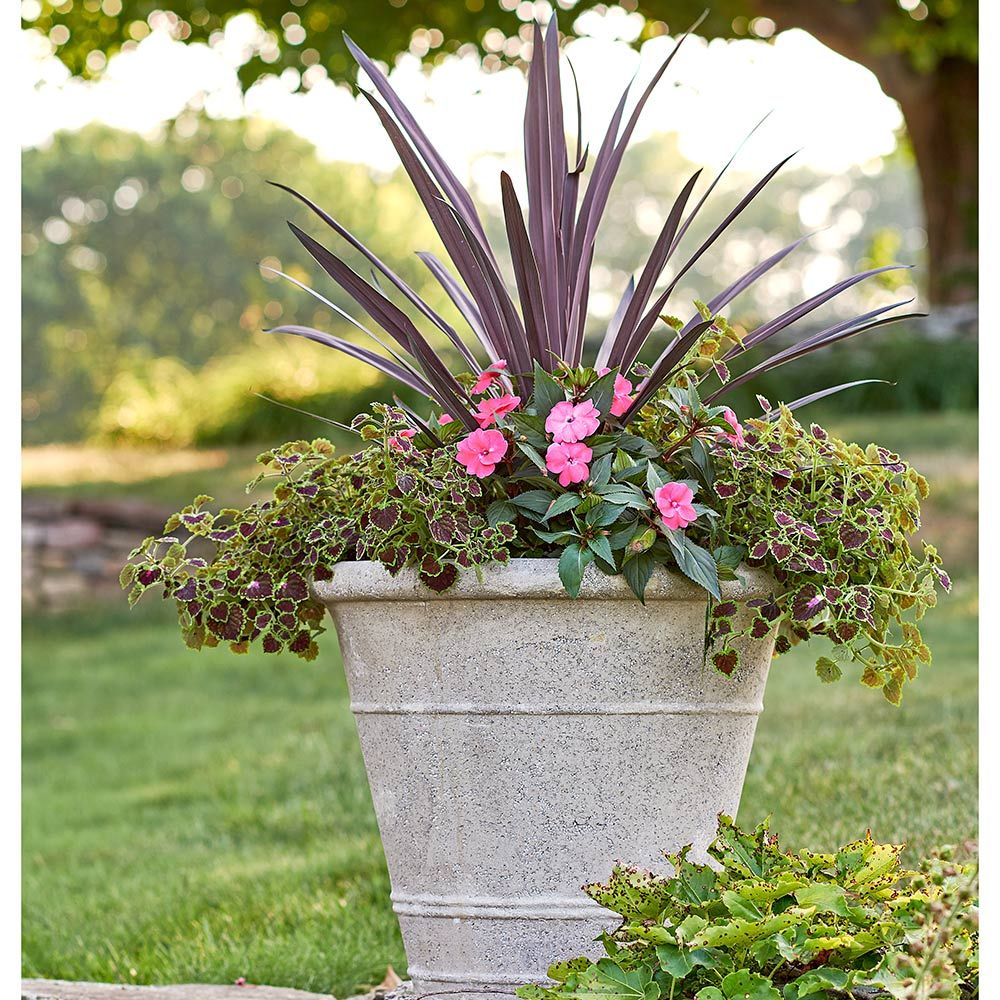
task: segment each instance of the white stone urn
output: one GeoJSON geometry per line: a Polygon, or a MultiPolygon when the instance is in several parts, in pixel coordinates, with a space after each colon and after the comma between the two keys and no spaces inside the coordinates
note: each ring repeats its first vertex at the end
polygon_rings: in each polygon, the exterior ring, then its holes
{"type": "MultiPolygon", "coordinates": [[[[606,878],[616,860],[665,871],[661,852],[692,843],[701,854],[714,836],[717,814],[737,811],[774,643],[750,643],[734,676],[725,678],[703,657],[706,593],[681,576],[658,570],[648,585],[644,607],[621,580],[589,567],[577,600],[564,594],[554,559],[515,559],[482,572],[466,571],[446,594],[432,592],[408,568],[394,578],[377,562],[341,563],[330,580],[313,587],[335,621],[409,966],[417,996],[438,991],[483,998],[544,977],[553,960],[598,951],[592,939],[615,919],[580,892],[580,883],[606,878]]],[[[741,582],[723,584],[723,599],[744,599],[772,592],[773,580],[761,571],[741,571],[741,582]]]]}

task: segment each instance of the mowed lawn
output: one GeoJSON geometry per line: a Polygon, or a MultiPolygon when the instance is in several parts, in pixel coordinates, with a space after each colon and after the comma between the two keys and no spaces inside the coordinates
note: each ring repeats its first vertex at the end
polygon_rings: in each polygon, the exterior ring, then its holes
{"type": "MultiPolygon", "coordinates": [[[[23,975],[136,983],[246,980],[347,995],[381,980],[389,963],[403,973],[406,961],[388,897],[389,886],[333,636],[316,662],[214,651],[195,654],[182,647],[168,605],[154,601],[133,611],[103,607],[25,621],[23,664],[23,975]]],[[[934,658],[896,710],[851,678],[823,686],[812,671],[818,648],[801,647],[774,663],[739,817],[748,825],[772,812],[774,829],[788,847],[830,848],[871,828],[878,839],[908,842],[907,861],[937,842],[959,842],[976,835],[977,615],[975,579],[975,432],[971,417],[897,418],[873,430],[929,472],[937,492],[928,513],[927,536],[939,537],[960,582],[925,623],[934,658]]],[[[155,484],[163,498],[172,498],[179,486],[169,477],[155,484]]],[[[849,429],[853,438],[868,439],[868,422],[849,429]]]]}

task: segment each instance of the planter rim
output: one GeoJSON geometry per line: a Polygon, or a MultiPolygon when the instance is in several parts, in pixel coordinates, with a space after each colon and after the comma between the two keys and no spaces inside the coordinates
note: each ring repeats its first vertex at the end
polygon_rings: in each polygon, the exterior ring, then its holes
{"type": "MultiPolygon", "coordinates": [[[[446,592],[438,593],[419,580],[416,568],[406,567],[393,578],[382,563],[375,561],[338,562],[333,568],[333,579],[312,583],[313,596],[325,604],[372,601],[495,600],[574,600],[566,594],[558,575],[558,559],[513,558],[506,563],[493,563],[481,569],[482,581],[473,569],[461,571],[455,583],[446,592]]],[[[680,574],[657,566],[644,592],[646,601],[705,601],[707,592],[680,574]]],[[[579,599],[635,601],[635,596],[621,576],[607,576],[591,564],[585,571],[579,599]]],[[[723,599],[740,601],[774,593],[776,584],[772,576],[763,569],[744,567],[737,571],[740,580],[721,582],[723,599]]]]}

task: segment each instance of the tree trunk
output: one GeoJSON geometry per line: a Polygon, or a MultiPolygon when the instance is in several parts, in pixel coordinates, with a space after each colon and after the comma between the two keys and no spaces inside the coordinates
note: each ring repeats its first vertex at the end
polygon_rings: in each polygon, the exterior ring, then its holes
{"type": "Polygon", "coordinates": [[[963,60],[946,58],[930,75],[909,74],[906,83],[893,94],[901,105],[921,179],[930,265],[927,288],[931,305],[954,305],[975,301],[977,296],[978,200],[978,91],[977,66],[963,60]]]}
{"type": "Polygon", "coordinates": [[[872,44],[887,16],[899,15],[896,0],[855,0],[851,3],[810,0],[755,0],[755,6],[783,27],[801,27],[826,46],[873,71],[885,93],[899,102],[913,147],[921,183],[928,243],[927,297],[931,306],[961,306],[977,299],[978,242],[978,68],[975,63],[956,57],[943,58],[932,72],[915,70],[909,54],[872,44]]]}

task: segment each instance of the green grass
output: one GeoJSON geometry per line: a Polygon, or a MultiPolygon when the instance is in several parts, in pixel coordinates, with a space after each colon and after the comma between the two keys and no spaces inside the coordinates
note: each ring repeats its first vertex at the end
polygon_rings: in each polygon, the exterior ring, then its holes
{"type": "MultiPolygon", "coordinates": [[[[230,981],[237,978],[345,995],[382,978],[387,963],[402,971],[406,964],[388,897],[389,887],[342,676],[332,641],[317,663],[211,651],[193,655],[180,646],[166,606],[155,604],[134,611],[102,610],[26,622],[23,667],[23,974],[33,976],[129,982],[230,981]]],[[[822,686],[811,670],[817,650],[797,649],[775,664],[744,794],[740,819],[750,824],[770,812],[785,845],[827,848],[871,829],[878,838],[909,841],[909,859],[933,843],[973,837],[976,827],[976,646],[974,586],[970,580],[929,619],[927,633],[936,657],[896,710],[855,683],[822,686]]]]}

